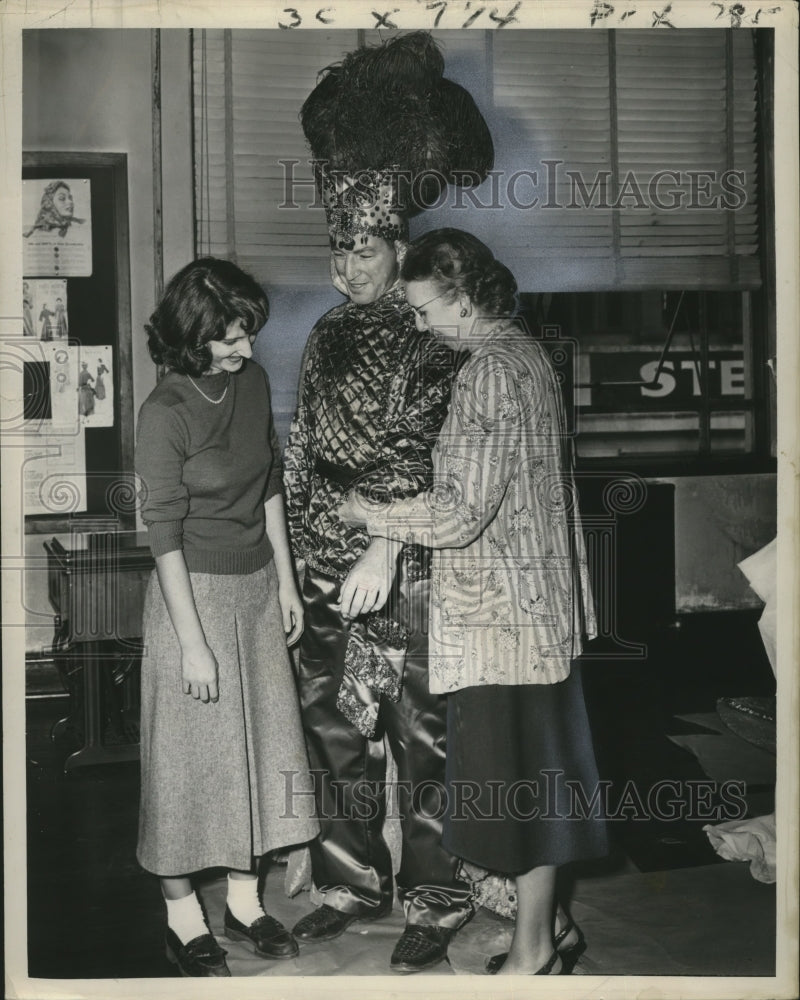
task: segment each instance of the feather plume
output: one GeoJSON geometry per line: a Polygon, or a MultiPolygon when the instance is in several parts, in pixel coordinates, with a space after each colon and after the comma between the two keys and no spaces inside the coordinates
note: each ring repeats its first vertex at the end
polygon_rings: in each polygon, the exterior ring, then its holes
{"type": "Polygon", "coordinates": [[[300,120],[314,159],[327,163],[326,169],[353,174],[361,170],[395,168],[408,173],[413,183],[413,196],[405,206],[410,213],[429,204],[439,196],[443,183],[479,184],[493,165],[494,152],[490,132],[471,95],[462,87],[444,77],[444,58],[430,34],[422,31],[400,36],[378,47],[363,47],[347,55],[341,64],[327,67],[301,109],[300,120]]]}

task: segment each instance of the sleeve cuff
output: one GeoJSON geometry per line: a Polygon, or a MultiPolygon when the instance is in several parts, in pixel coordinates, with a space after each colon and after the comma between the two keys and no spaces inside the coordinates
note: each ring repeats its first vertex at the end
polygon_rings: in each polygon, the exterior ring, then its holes
{"type": "Polygon", "coordinates": [[[275,478],[273,477],[268,480],[265,497],[265,503],[273,497],[277,495],[284,495],[283,485],[280,477],[275,478]]]}
{"type": "Polygon", "coordinates": [[[265,502],[278,494],[284,495],[284,488],[283,484],[284,474],[284,468],[282,458],[278,449],[276,440],[273,452],[273,460],[266,486],[265,498],[265,502]]]}
{"type": "Polygon", "coordinates": [[[182,520],[172,522],[152,522],[147,524],[149,545],[154,558],[165,554],[170,551],[181,550],[183,546],[183,539],[182,520]]]}

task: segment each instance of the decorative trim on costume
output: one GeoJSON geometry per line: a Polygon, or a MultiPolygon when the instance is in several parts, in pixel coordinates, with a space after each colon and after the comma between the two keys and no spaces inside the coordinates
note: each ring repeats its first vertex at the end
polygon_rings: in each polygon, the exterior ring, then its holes
{"type": "Polygon", "coordinates": [[[499,915],[512,920],[516,917],[517,905],[515,880],[511,877],[498,873],[488,871],[461,858],[458,868],[457,878],[468,883],[471,891],[471,900],[476,908],[483,907],[499,915]]]}
{"type": "Polygon", "coordinates": [[[409,636],[408,630],[399,623],[383,616],[367,615],[364,620],[353,622],[345,654],[343,679],[337,696],[337,707],[358,731],[370,739],[375,735],[381,695],[397,702],[401,696],[403,667],[409,636]]]}
{"type": "Polygon", "coordinates": [[[408,629],[396,621],[385,617],[369,614],[368,618],[370,631],[377,635],[380,640],[396,649],[406,649],[409,637],[408,629]]]}
{"type": "Polygon", "coordinates": [[[368,737],[374,735],[377,724],[377,713],[380,704],[376,701],[366,706],[350,689],[344,688],[344,682],[337,695],[337,707],[344,716],[359,732],[368,737]]]}

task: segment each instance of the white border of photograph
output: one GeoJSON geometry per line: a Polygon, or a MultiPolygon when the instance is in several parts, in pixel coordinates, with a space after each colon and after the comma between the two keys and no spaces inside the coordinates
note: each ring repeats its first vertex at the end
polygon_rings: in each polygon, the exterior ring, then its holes
{"type": "MultiPolygon", "coordinates": [[[[0,336],[20,336],[22,265],[17,249],[23,225],[19,176],[21,157],[21,30],[26,27],[169,28],[274,28],[377,27],[381,16],[397,28],[461,28],[469,18],[477,31],[511,13],[516,22],[501,29],[562,27],[670,30],[683,27],[759,27],[775,29],[775,170],[778,355],[778,621],[778,727],[780,751],[777,761],[778,890],[777,969],[775,977],[555,977],[532,982],[485,977],[406,977],[238,979],[206,985],[178,980],[29,980],[26,974],[26,941],[24,644],[19,630],[4,630],[4,661],[6,910],[6,966],[10,995],[30,997],[186,997],[213,992],[214,997],[336,997],[361,992],[370,999],[410,994],[439,997],[540,995],[623,997],[793,998],[797,996],[798,772],[798,625],[800,554],[798,547],[800,395],[798,272],[800,246],[798,212],[797,4],[683,0],[655,4],[549,0],[487,0],[486,4],[455,0],[392,0],[392,4],[376,5],[356,0],[336,6],[322,1],[247,0],[221,5],[198,5],[187,0],[129,3],[124,0],[85,0],[67,7],[52,0],[8,0],[3,6],[3,45],[4,117],[0,122],[0,156],[5,178],[1,196],[0,228],[6,253],[0,275],[0,336]]],[[[19,551],[20,518],[18,490],[4,490],[3,546],[6,574],[18,572],[14,554],[19,551]]],[[[3,482],[21,483],[23,467],[20,448],[3,446],[3,482]]],[[[12,413],[19,403],[16,383],[2,400],[12,413]]],[[[715,928],[708,927],[708,947],[713,947],[715,928]]],[[[132,241],[131,254],[146,252],[132,241]]]]}

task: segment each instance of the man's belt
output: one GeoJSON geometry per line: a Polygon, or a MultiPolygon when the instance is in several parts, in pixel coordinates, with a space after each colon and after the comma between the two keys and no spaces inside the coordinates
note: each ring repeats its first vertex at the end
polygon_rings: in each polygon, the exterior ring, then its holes
{"type": "Polygon", "coordinates": [[[339,485],[345,489],[349,489],[363,477],[375,471],[375,466],[362,469],[354,469],[329,462],[317,456],[314,463],[314,469],[317,474],[339,485]]]}
{"type": "MultiPolygon", "coordinates": [[[[360,469],[355,469],[331,463],[317,456],[314,461],[314,471],[322,477],[348,490],[361,481],[377,471],[377,466],[370,465],[360,469]]],[[[403,548],[401,558],[405,564],[409,580],[414,581],[430,578],[430,571],[431,551],[421,546],[405,544],[403,548]]],[[[376,496],[371,498],[385,501],[390,498],[384,496],[376,496]]]]}

